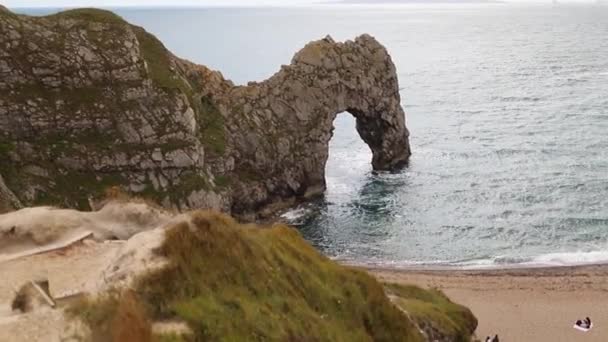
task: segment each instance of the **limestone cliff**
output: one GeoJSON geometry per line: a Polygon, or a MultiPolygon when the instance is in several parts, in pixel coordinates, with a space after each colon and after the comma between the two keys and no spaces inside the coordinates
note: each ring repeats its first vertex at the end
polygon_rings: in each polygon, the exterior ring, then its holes
{"type": "Polygon", "coordinates": [[[226,210],[242,216],[266,215],[280,207],[322,192],[325,187],[324,171],[335,115],[346,110],[356,117],[358,133],[372,150],[374,170],[389,170],[404,166],[410,154],[404,113],[401,107],[395,68],[385,48],[367,34],[341,44],[328,38],[308,44],[294,56],[292,62],[266,81],[237,87],[217,72],[173,56],[153,35],[109,12],[90,9],[79,9],[43,17],[22,16],[0,9],[0,172],[6,184],[0,191],[14,193],[0,198],[0,206],[46,204],[87,208],[91,197],[97,197],[108,187],[117,185],[132,193],[155,199],[166,206],[179,208],[210,207],[226,210]]]}
{"type": "Polygon", "coordinates": [[[20,208],[21,204],[12,191],[8,188],[4,182],[1,174],[0,177],[0,214],[16,209],[20,208]]]}

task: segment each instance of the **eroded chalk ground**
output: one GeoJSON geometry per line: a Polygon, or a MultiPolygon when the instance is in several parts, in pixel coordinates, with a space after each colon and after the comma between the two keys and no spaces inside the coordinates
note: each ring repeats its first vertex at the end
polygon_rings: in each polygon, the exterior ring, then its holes
{"type": "Polygon", "coordinates": [[[115,255],[124,242],[114,241],[101,242],[85,241],[60,250],[29,256],[0,263],[0,273],[2,277],[0,284],[0,341],[65,341],[77,337],[77,331],[67,323],[65,318],[60,309],[43,308],[26,314],[19,314],[12,312],[10,305],[15,294],[15,290],[32,279],[45,278],[49,280],[51,295],[56,298],[71,294],[82,292],[91,292],[95,290],[102,272],[115,255]]]}

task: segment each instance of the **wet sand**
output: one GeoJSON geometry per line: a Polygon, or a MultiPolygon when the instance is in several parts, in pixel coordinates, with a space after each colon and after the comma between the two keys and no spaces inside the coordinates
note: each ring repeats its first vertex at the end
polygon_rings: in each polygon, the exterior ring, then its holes
{"type": "Polygon", "coordinates": [[[371,273],[384,281],[415,284],[424,287],[436,287],[443,291],[454,301],[468,306],[479,320],[477,335],[482,342],[489,335],[498,334],[501,342],[564,342],[591,341],[604,342],[608,341],[608,265],[586,266],[474,271],[450,270],[420,270],[366,269],[371,273]],[[576,330],[572,327],[576,319],[582,319],[588,315],[594,323],[593,329],[587,333],[576,330]]]}

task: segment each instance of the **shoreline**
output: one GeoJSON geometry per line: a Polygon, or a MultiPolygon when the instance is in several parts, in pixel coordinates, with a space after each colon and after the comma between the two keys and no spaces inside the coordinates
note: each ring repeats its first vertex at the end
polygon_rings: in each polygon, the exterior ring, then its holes
{"type": "Polygon", "coordinates": [[[476,332],[478,338],[483,341],[488,336],[498,334],[501,341],[568,342],[574,341],[605,342],[608,335],[608,264],[572,265],[570,266],[471,270],[455,269],[398,269],[382,267],[359,267],[384,282],[413,284],[426,288],[436,288],[444,292],[450,299],[471,309],[480,322],[476,332]],[[594,328],[586,333],[573,329],[574,321],[588,316],[594,321],[594,328]]]}
{"type": "Polygon", "coordinates": [[[567,274],[571,275],[572,273],[590,271],[605,271],[608,275],[608,262],[562,265],[528,265],[514,264],[505,266],[487,267],[471,267],[449,266],[434,266],[430,265],[404,266],[393,267],[380,265],[346,262],[339,260],[334,260],[340,263],[347,266],[363,269],[369,272],[398,272],[409,273],[432,274],[445,274],[490,275],[504,275],[531,276],[541,274],[550,274],[554,275],[563,274],[567,274]]]}

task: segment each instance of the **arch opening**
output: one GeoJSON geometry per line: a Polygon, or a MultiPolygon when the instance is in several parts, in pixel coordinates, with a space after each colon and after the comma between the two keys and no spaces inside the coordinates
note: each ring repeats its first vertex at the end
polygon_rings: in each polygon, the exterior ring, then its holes
{"type": "Polygon", "coordinates": [[[370,148],[356,131],[356,117],[348,112],[342,112],[337,115],[333,123],[333,130],[332,135],[328,143],[328,156],[325,166],[325,178],[327,195],[332,196],[334,195],[339,196],[345,195],[354,190],[351,185],[363,182],[372,169],[370,162],[372,158],[372,153],[370,148]]]}

